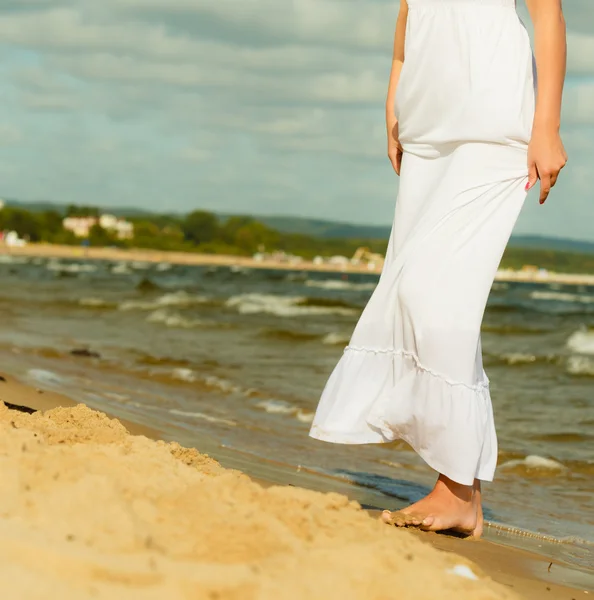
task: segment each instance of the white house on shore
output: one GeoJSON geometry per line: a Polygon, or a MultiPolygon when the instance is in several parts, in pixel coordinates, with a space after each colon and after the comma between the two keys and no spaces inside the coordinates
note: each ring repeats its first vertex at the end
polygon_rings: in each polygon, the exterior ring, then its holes
{"type": "Polygon", "coordinates": [[[63,228],[72,232],[76,237],[83,238],[87,238],[92,227],[98,224],[107,231],[115,234],[117,238],[121,240],[133,238],[134,232],[134,226],[132,223],[109,214],[104,214],[99,217],[66,217],[63,221],[63,228]]]}

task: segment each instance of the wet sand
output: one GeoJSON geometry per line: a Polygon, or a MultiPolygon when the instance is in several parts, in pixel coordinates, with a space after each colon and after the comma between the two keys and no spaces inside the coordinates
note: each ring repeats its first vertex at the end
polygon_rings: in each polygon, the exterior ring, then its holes
{"type": "MultiPolygon", "coordinates": [[[[381,273],[381,265],[370,268],[366,265],[316,263],[304,260],[298,263],[284,262],[277,260],[258,260],[248,257],[180,252],[171,252],[137,249],[123,250],[115,248],[92,248],[84,249],[79,247],[44,244],[30,244],[24,247],[8,248],[0,244],[0,255],[5,254],[16,256],[38,257],[62,259],[128,261],[203,266],[217,266],[290,270],[336,273],[381,273]]],[[[520,271],[500,270],[495,277],[497,282],[534,282],[557,283],[567,285],[594,285],[594,275],[558,273],[543,273],[536,271],[520,271]]]]}
{"type": "Polygon", "coordinates": [[[0,517],[0,550],[4,590],[9,598],[146,598],[293,599],[314,598],[367,599],[439,599],[475,600],[525,598],[578,599],[591,597],[572,578],[580,575],[526,552],[484,541],[472,542],[439,535],[408,532],[384,526],[371,514],[343,495],[256,482],[236,470],[226,469],[198,451],[158,440],[160,432],[113,419],[59,395],[25,386],[3,373],[0,388],[0,410],[0,476],[4,484],[0,517]]]}

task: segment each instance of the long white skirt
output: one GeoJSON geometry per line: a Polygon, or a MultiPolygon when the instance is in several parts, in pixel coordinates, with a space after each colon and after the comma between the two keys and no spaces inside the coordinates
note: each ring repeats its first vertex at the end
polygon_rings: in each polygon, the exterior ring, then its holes
{"type": "Polygon", "coordinates": [[[388,442],[398,438],[407,441],[433,469],[462,484],[471,485],[474,479],[493,480],[497,459],[497,443],[488,380],[482,366],[480,330],[488,295],[499,263],[526,196],[527,153],[534,109],[533,62],[528,37],[515,12],[514,0],[410,0],[404,64],[397,92],[396,109],[404,153],[396,210],[383,273],[343,355],[325,387],[310,433],[313,438],[335,443],[356,444],[388,442]]]}

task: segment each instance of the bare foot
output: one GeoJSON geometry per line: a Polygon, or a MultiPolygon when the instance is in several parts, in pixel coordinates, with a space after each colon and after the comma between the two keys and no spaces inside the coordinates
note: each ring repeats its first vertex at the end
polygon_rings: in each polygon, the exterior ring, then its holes
{"type": "Polygon", "coordinates": [[[482,536],[483,526],[483,517],[481,505],[481,496],[480,481],[476,480],[473,486],[464,486],[453,481],[444,476],[440,475],[434,489],[424,498],[418,502],[400,511],[395,512],[383,511],[382,520],[386,523],[401,527],[416,527],[428,531],[434,531],[453,530],[477,537],[482,536]]]}

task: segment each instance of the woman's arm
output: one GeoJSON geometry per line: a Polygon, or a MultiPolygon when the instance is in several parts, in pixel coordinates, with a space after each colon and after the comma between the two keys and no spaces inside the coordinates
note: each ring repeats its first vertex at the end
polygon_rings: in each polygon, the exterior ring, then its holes
{"type": "Polygon", "coordinates": [[[402,156],[402,150],[398,141],[398,125],[395,113],[394,107],[396,92],[400,75],[404,60],[404,47],[405,35],[408,12],[407,0],[401,0],[394,38],[394,44],[392,64],[389,82],[386,104],[386,120],[388,140],[388,156],[396,173],[400,175],[400,168],[402,156]]]}
{"type": "Polygon", "coordinates": [[[560,171],[566,165],[567,157],[559,133],[563,87],[566,70],[566,28],[560,0],[525,0],[534,25],[535,37],[535,53],[537,73],[537,98],[532,137],[529,147],[529,181],[527,189],[533,187],[539,177],[541,183],[540,204],[544,203],[551,189],[555,184],[560,171]]]}

